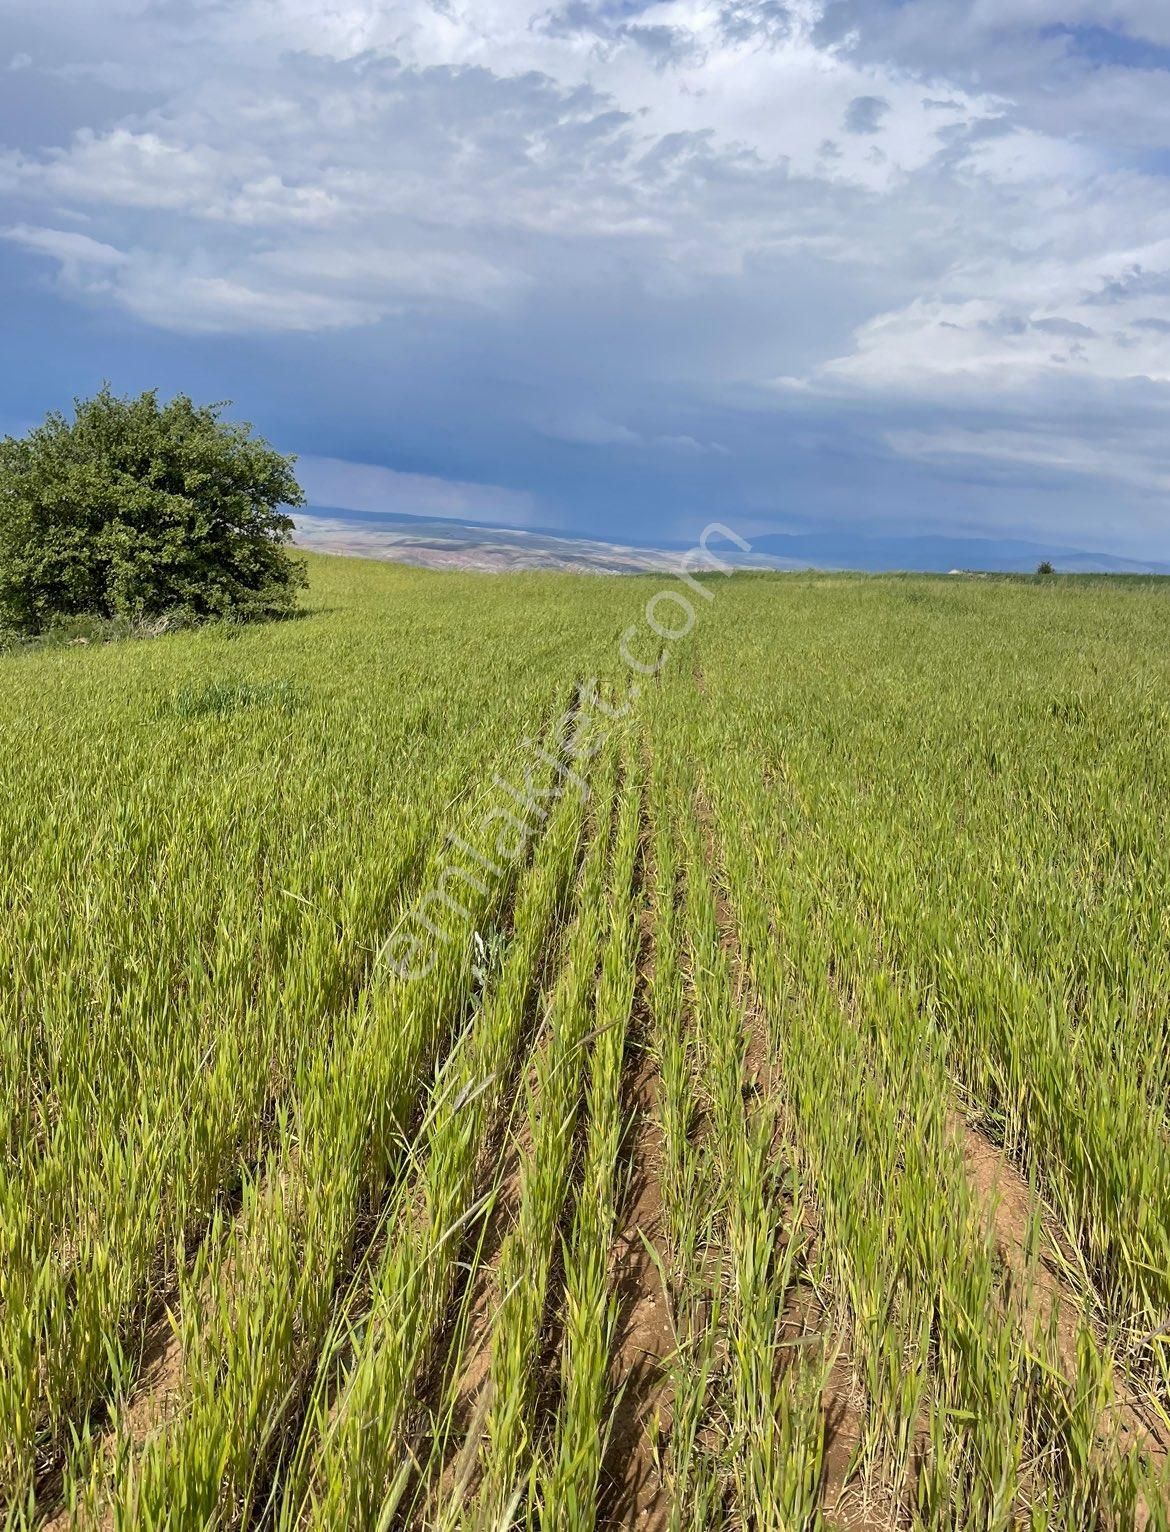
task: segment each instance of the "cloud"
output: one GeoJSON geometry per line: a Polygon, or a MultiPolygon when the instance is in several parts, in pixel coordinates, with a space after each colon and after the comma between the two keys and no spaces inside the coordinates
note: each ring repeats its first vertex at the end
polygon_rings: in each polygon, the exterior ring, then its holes
{"type": "Polygon", "coordinates": [[[1075,259],[1035,261],[1025,268],[1014,262],[954,267],[948,275],[949,294],[915,298],[903,307],[874,317],[857,329],[853,351],[826,362],[808,381],[815,384],[930,391],[951,387],[969,401],[973,393],[1043,386],[1045,381],[1072,376],[1097,382],[1140,379],[1170,386],[1170,242],[1160,238],[1141,248],[1087,250],[1088,230],[1075,259]]]}
{"type": "Polygon", "coordinates": [[[28,250],[57,260],[62,288],[79,296],[111,300],[144,322],[187,333],[275,331],[308,331],[368,324],[380,317],[378,309],[306,289],[252,284],[220,273],[201,270],[198,257],[184,263],[161,260],[140,250],[124,252],[78,232],[18,225],[0,232],[1,237],[28,250]]]}
{"type": "Polygon", "coordinates": [[[123,252],[81,233],[56,229],[16,225],[0,231],[0,236],[28,250],[53,257],[66,266],[115,267],[125,264],[127,257],[123,252]]]}
{"type": "Polygon", "coordinates": [[[129,265],[130,277],[119,285],[117,297],[129,312],[145,322],[188,333],[309,332],[374,323],[381,315],[376,307],[310,290],[259,286],[218,274],[207,274],[180,266],[172,267],[136,260],[129,265]]]}
{"type": "Polygon", "coordinates": [[[191,212],[205,219],[269,227],[287,222],[314,224],[329,221],[338,206],[325,186],[287,185],[266,155],[205,144],[186,145],[158,132],[118,128],[102,135],[83,128],[66,149],[53,149],[40,156],[8,155],[5,168],[19,190],[79,203],[160,211],[191,212]]]}
{"type": "Polygon", "coordinates": [[[367,513],[402,514],[426,518],[502,523],[523,527],[538,519],[535,499],[527,493],[492,485],[454,481],[416,473],[399,472],[383,466],[324,457],[301,456],[295,470],[310,505],[367,513]]]}
{"type": "Polygon", "coordinates": [[[880,131],[884,120],[890,111],[890,103],[882,97],[870,96],[859,96],[852,99],[847,106],[843,124],[845,131],[854,134],[874,134],[880,131]]]}
{"type": "Polygon", "coordinates": [[[18,224],[0,231],[0,239],[40,257],[47,257],[58,262],[58,285],[63,292],[95,300],[106,299],[116,291],[129,258],[113,246],[76,231],[18,224]]]}
{"type": "Polygon", "coordinates": [[[1002,471],[1023,470],[1025,482],[1034,482],[1038,468],[1063,481],[1074,480],[1086,475],[1109,483],[1160,496],[1170,493],[1170,442],[1165,433],[1170,420],[1162,420],[1161,425],[1103,433],[1095,441],[1057,429],[1014,430],[1004,427],[976,430],[953,425],[936,430],[903,430],[890,432],[887,439],[892,449],[902,455],[928,463],[994,465],[1002,471]]]}
{"type": "Polygon", "coordinates": [[[542,433],[556,440],[587,446],[665,449],[672,452],[727,455],[729,449],[716,442],[702,442],[687,433],[671,434],[644,433],[595,414],[580,413],[547,421],[539,427],[542,433]]]}
{"type": "MultiPolygon", "coordinates": [[[[1164,468],[1157,432],[1170,391],[1170,91],[1166,91],[1170,23],[1162,0],[981,0],[627,0],[349,0],[324,8],[308,0],[173,5],[156,0],[8,0],[5,33],[37,70],[0,100],[4,280],[23,300],[86,306],[131,370],[164,357],[181,385],[192,362],[234,394],[236,373],[327,461],[426,462],[435,479],[381,480],[376,494],[482,507],[482,519],[565,514],[682,517],[684,505],[736,504],[765,520],[801,498],[891,515],[909,485],[921,507],[944,504],[929,488],[998,465],[1012,483],[982,517],[1058,515],[1013,485],[1115,486],[1114,515],[1141,529],[1164,468]],[[1136,429],[1122,436],[1090,402],[1130,400],[1136,429]],[[37,113],[16,94],[36,84],[37,113]]],[[[89,363],[79,348],[60,367],[89,363]]]]}
{"type": "Polygon", "coordinates": [[[591,414],[580,414],[548,423],[543,428],[543,432],[554,439],[587,446],[636,446],[643,444],[643,437],[628,427],[591,414]]]}

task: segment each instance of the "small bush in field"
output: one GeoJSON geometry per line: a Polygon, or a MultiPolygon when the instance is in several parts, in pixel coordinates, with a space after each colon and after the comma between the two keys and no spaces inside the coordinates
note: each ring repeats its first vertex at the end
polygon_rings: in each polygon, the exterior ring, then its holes
{"type": "Polygon", "coordinates": [[[40,634],[66,618],[123,619],[141,626],[163,617],[246,619],[287,613],[305,579],[303,565],[286,549],[294,524],[280,507],[304,504],[291,462],[242,425],[222,421],[219,406],[198,406],[182,394],[164,405],[152,390],[136,398],[118,398],[107,387],[91,400],[77,401],[72,421],[55,412],[25,438],[0,440],[0,626],[18,634],[40,634]]]}

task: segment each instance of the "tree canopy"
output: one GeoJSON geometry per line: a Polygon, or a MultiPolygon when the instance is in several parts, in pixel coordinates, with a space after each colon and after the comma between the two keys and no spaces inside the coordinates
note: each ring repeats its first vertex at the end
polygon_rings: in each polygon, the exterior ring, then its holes
{"type": "Polygon", "coordinates": [[[60,618],[74,616],[148,618],[175,611],[193,619],[275,615],[289,610],[305,580],[303,564],[287,551],[294,524],[281,508],[305,504],[290,458],[277,452],[248,426],[222,420],[223,405],[198,406],[183,394],[162,405],[153,389],[135,398],[116,397],[107,386],[92,399],[76,401],[73,420],[56,411],[25,437],[0,440],[0,623],[20,632],[38,633],[60,618]]]}

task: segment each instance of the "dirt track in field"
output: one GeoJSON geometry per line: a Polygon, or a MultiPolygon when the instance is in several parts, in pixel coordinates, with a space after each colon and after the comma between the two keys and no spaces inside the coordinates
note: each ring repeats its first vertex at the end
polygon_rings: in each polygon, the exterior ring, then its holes
{"type": "MultiPolygon", "coordinates": [[[[950,1113],[950,1125],[960,1144],[969,1184],[986,1219],[998,1253],[1024,1303],[1026,1314],[1045,1328],[1054,1323],[1057,1355],[1067,1377],[1077,1375],[1077,1334],[1086,1317],[1100,1344],[1105,1343],[1091,1314],[1086,1316],[1084,1301],[1062,1271],[1057,1254],[1068,1268],[1076,1260],[1050,1212],[1038,1199],[1005,1150],[996,1146],[980,1129],[956,1112],[950,1113]],[[1029,1258],[1029,1244],[1036,1214],[1039,1218],[1041,1248],[1029,1258]]],[[[1122,1377],[1116,1378],[1118,1403],[1113,1422],[1122,1448],[1135,1443],[1155,1470],[1166,1468],[1168,1441],[1154,1414],[1122,1377]]]]}
{"type": "Polygon", "coordinates": [[[669,1313],[669,1304],[656,1264],[645,1243],[661,1250],[665,1236],[659,1178],[661,1139],[657,1114],[658,1075],[651,1059],[644,1054],[632,1084],[633,1116],[625,1150],[629,1177],[623,1219],[613,1250],[612,1280],[619,1307],[611,1381],[619,1394],[606,1455],[602,1523],[658,1529],[666,1526],[668,1507],[657,1469],[656,1450],[670,1423],[670,1405],[665,1368],[675,1344],[669,1313]]]}

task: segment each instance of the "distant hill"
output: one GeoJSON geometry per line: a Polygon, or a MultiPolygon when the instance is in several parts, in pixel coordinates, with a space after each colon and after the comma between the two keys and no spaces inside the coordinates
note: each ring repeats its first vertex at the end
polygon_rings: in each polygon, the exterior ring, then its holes
{"type": "MultiPolygon", "coordinates": [[[[684,548],[642,547],[542,531],[513,529],[392,514],[360,513],[314,507],[310,513],[297,513],[295,543],[303,549],[390,560],[434,568],[452,568],[498,572],[531,569],[620,574],[674,570],[684,548]]],[[[743,554],[715,543],[712,548],[738,567],[762,569],[791,567],[770,555],[743,554]]]]}
{"type": "MultiPolygon", "coordinates": [[[[654,545],[623,544],[542,529],[524,530],[390,513],[359,512],[315,506],[295,516],[297,545],[310,550],[348,554],[433,567],[490,571],[552,569],[601,573],[641,573],[674,568],[687,543],[654,545]]],[[[1072,548],[1056,547],[1020,540],[991,540],[942,534],[907,536],[871,534],[840,526],[817,531],[763,534],[755,538],[747,555],[718,542],[712,547],[738,568],[946,572],[952,570],[996,573],[1031,572],[1045,558],[1063,573],[1170,574],[1170,565],[1138,561],[1072,548]]]]}
{"type": "Polygon", "coordinates": [[[884,536],[861,534],[850,530],[836,529],[825,532],[762,535],[754,540],[752,551],[782,558],[786,564],[796,563],[825,568],[844,568],[868,571],[909,571],[944,572],[954,569],[985,572],[1033,572],[1040,561],[1047,559],[1059,573],[1145,573],[1170,574],[1170,565],[1136,561],[1074,548],[1055,547],[1019,540],[990,540],[941,534],[908,536],[884,536]]]}

